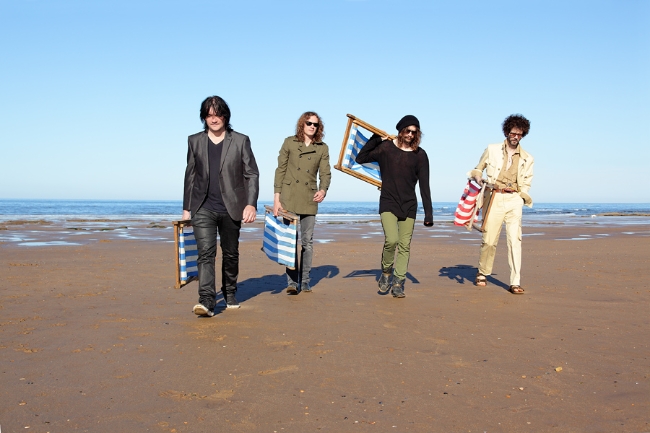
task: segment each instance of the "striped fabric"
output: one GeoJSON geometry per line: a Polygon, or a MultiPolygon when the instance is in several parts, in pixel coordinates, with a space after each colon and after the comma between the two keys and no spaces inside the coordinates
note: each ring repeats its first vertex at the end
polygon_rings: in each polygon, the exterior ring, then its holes
{"type": "Polygon", "coordinates": [[[346,148],[344,157],[342,162],[342,166],[356,172],[363,174],[376,180],[381,182],[381,176],[378,163],[374,162],[362,164],[356,163],[356,158],[361,148],[365,145],[368,140],[358,129],[357,125],[353,124],[350,130],[350,134],[346,148]]]}
{"type": "Polygon", "coordinates": [[[473,223],[478,221],[478,212],[474,212],[477,205],[477,200],[481,187],[475,180],[470,179],[463,193],[456,210],[455,215],[454,224],[458,226],[464,226],[469,225],[473,215],[474,217],[475,215],[473,223]]]}
{"type": "Polygon", "coordinates": [[[179,232],[179,255],[180,277],[181,282],[186,282],[193,277],[198,277],[197,261],[198,253],[192,226],[181,226],[179,232]]]}
{"type": "Polygon", "coordinates": [[[297,224],[296,220],[288,220],[279,216],[275,217],[272,213],[267,211],[265,218],[265,226],[263,242],[263,250],[270,259],[289,268],[294,269],[296,264],[296,251],[297,229],[297,224]]]}

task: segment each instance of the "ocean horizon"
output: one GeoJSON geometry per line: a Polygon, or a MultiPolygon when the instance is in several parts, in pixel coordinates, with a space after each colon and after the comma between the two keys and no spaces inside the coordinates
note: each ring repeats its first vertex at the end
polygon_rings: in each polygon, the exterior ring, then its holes
{"type": "MultiPolygon", "coordinates": [[[[135,220],[168,221],[180,219],[182,208],[182,200],[82,200],[66,199],[0,199],[0,222],[16,220],[32,220],[59,221],[71,219],[97,220],[101,219],[118,220],[122,219],[135,220]]],[[[524,218],[535,221],[563,221],[577,218],[614,217],[618,218],[627,216],[647,220],[650,215],[650,203],[535,203],[533,208],[524,207],[524,218]]],[[[378,201],[325,201],[319,205],[318,220],[341,222],[352,222],[362,219],[378,219],[378,201]]],[[[458,202],[433,202],[434,220],[451,222],[458,202]]],[[[272,201],[258,201],[257,212],[259,216],[264,214],[266,205],[272,205],[272,201]]],[[[423,209],[420,202],[418,213],[418,219],[423,218],[423,209]]]]}

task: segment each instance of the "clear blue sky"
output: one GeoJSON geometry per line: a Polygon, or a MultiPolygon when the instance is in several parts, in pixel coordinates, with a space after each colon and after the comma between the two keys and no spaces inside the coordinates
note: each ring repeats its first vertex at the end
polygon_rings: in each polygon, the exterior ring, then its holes
{"type": "MultiPolygon", "coordinates": [[[[333,164],[339,155],[348,112],[392,133],[402,115],[413,114],[419,117],[430,162],[433,201],[458,201],[468,172],[474,166],[487,144],[502,141],[501,122],[510,113],[522,113],[532,121],[531,133],[521,143],[537,159],[531,194],[536,202],[650,202],[648,183],[650,148],[650,0],[584,1],[413,1],[379,0],[274,1],[0,0],[0,156],[0,198],[181,199],[188,135],[200,131],[199,105],[207,95],[220,95],[230,104],[234,129],[249,135],[261,170],[260,200],[271,200],[277,154],[283,139],[293,133],[297,117],[306,110],[318,111],[324,121],[333,164]]],[[[377,200],[377,189],[335,170],[327,200],[377,200]]]]}

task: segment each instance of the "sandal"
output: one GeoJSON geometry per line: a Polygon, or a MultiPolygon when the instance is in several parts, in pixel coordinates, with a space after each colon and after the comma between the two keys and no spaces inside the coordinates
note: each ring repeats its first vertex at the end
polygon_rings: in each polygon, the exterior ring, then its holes
{"type": "Polygon", "coordinates": [[[487,285],[487,280],[485,275],[478,273],[477,273],[475,281],[475,285],[478,286],[483,287],[487,285]]]}
{"type": "Polygon", "coordinates": [[[511,287],[510,285],[509,291],[513,294],[524,294],[524,289],[521,287],[517,285],[512,285],[511,287]]]}

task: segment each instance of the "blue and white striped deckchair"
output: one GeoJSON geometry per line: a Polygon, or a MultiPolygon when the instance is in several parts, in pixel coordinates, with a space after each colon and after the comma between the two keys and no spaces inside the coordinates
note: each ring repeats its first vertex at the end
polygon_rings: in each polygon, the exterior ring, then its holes
{"type": "Polygon", "coordinates": [[[265,216],[265,225],[263,241],[263,250],[268,258],[291,269],[295,269],[296,263],[297,219],[286,219],[281,216],[276,217],[267,209],[265,216]]]}
{"type": "Polygon", "coordinates": [[[193,277],[198,277],[197,261],[198,255],[197,247],[192,226],[182,226],[179,231],[178,247],[180,279],[181,284],[186,284],[193,277]]]}
{"type": "Polygon", "coordinates": [[[353,124],[350,129],[350,132],[343,159],[342,166],[359,174],[362,174],[375,180],[381,183],[381,176],[378,162],[374,162],[362,164],[358,164],[356,161],[356,157],[361,149],[366,143],[368,140],[358,129],[357,125],[353,124]]]}

